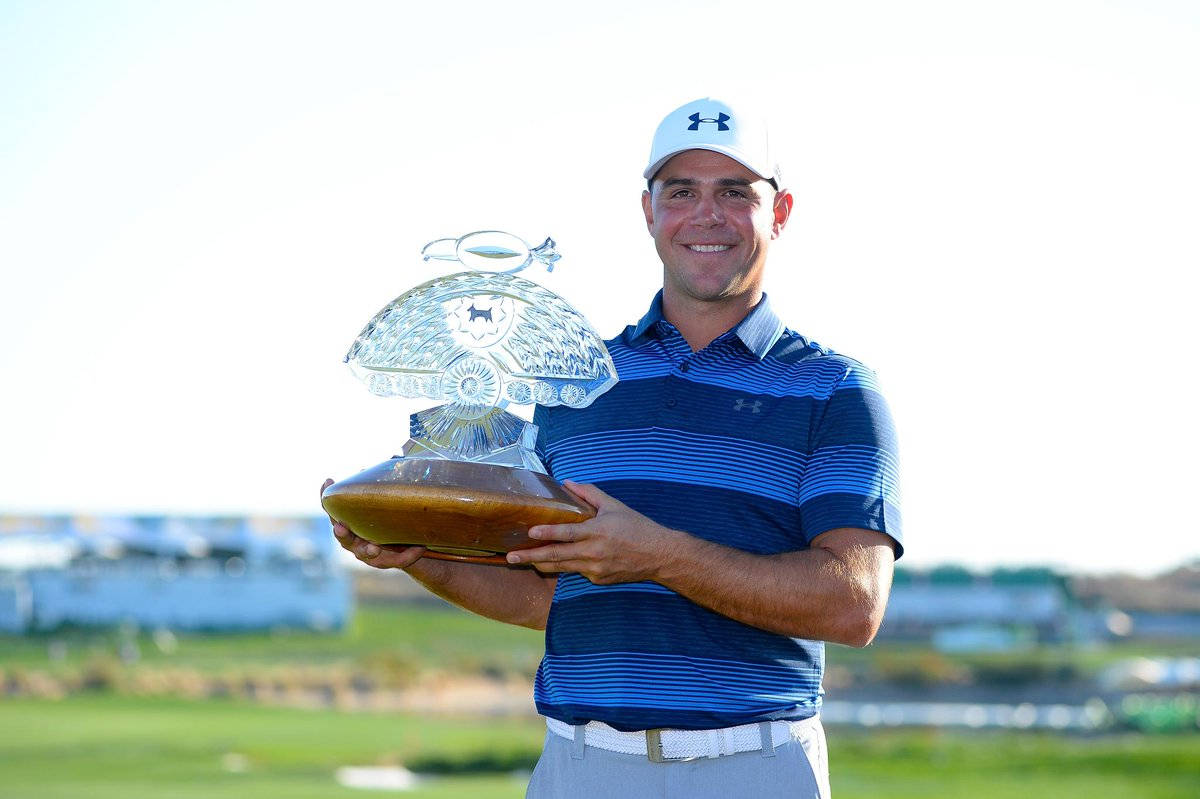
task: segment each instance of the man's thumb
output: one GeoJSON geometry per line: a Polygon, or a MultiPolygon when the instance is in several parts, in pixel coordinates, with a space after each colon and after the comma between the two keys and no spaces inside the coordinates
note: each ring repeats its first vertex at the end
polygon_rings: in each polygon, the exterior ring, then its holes
{"type": "Polygon", "coordinates": [[[600,511],[604,506],[612,504],[614,500],[593,484],[587,483],[577,483],[566,479],[562,484],[568,491],[600,511]]]}

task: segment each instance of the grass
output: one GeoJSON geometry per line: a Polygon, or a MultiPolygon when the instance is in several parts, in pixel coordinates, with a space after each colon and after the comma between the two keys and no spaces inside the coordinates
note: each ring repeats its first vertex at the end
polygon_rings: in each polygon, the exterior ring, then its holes
{"type": "Polygon", "coordinates": [[[842,728],[830,730],[831,780],[837,799],[866,799],[870,797],[938,797],[946,799],[1026,799],[1048,797],[1059,799],[1177,799],[1196,796],[1200,785],[1200,736],[1188,734],[1174,736],[1110,735],[1092,737],[1055,735],[1050,733],[970,732],[924,729],[869,731],[842,728]]]}
{"type": "Polygon", "coordinates": [[[532,676],[543,652],[543,633],[494,622],[454,608],[399,604],[361,607],[346,630],[325,633],[297,630],[245,633],[178,633],[166,648],[151,631],[68,629],[22,636],[0,635],[0,668],[10,671],[40,669],[56,675],[76,671],[118,658],[121,653],[135,652],[138,665],[146,667],[185,667],[209,674],[284,666],[360,668],[386,682],[402,682],[423,670],[532,676]]]}
{"type": "MultiPolygon", "coordinates": [[[[434,668],[445,671],[532,675],[543,651],[543,633],[493,622],[451,607],[399,603],[386,605],[363,604],[346,630],[324,633],[300,630],[279,630],[261,633],[177,633],[173,652],[161,649],[151,631],[130,631],[74,629],[19,636],[0,635],[0,667],[74,669],[100,657],[115,657],[123,647],[137,649],[139,664],[184,666],[215,673],[234,663],[246,667],[285,665],[367,665],[375,672],[393,665],[401,669],[434,668]],[[53,663],[47,653],[56,652],[53,663]]],[[[1092,650],[1068,645],[1038,647],[1035,651],[975,655],[938,653],[921,644],[885,641],[864,649],[828,645],[828,663],[872,676],[939,680],[967,672],[1000,676],[1029,674],[1039,679],[1058,675],[1090,677],[1111,663],[1130,657],[1195,655],[1194,641],[1167,643],[1120,643],[1092,650]]]]}
{"type": "MultiPolygon", "coordinates": [[[[233,699],[195,700],[116,695],[102,684],[60,700],[0,696],[0,797],[147,799],[151,797],[350,797],[364,792],[339,786],[333,775],[339,766],[399,764],[434,777],[406,797],[521,797],[544,731],[537,718],[447,718],[268,707],[233,699]]],[[[148,631],[64,630],[27,636],[0,636],[0,675],[64,674],[126,669],[120,658],[136,651],[137,669],[191,669],[211,675],[294,669],[345,669],[396,685],[423,673],[479,673],[531,677],[542,652],[542,633],[491,622],[451,608],[399,604],[362,606],[349,629],[328,633],[286,630],[237,634],[180,634],[165,643],[148,631]]],[[[1028,732],[831,728],[832,782],[837,799],[896,797],[996,799],[1160,799],[1200,796],[1200,734],[1069,736],[1028,732]]],[[[928,681],[968,671],[1039,678],[1060,673],[1091,674],[1120,657],[1176,653],[1148,645],[1124,645],[1101,651],[1061,648],[992,656],[949,656],[916,646],[887,642],[862,650],[830,646],[829,663],[856,671],[928,681]]]]}
{"type": "MultiPolygon", "coordinates": [[[[519,797],[541,744],[543,728],[537,719],[455,719],[295,710],[224,701],[153,700],[98,694],[57,701],[0,699],[0,793],[7,799],[131,799],[211,797],[362,797],[362,791],[341,787],[333,777],[338,766],[401,764],[419,773],[439,773],[406,797],[519,797]],[[246,765],[242,772],[227,769],[231,755],[246,765]]],[[[961,799],[1109,799],[1194,797],[1200,781],[1200,735],[1067,737],[1044,734],[831,728],[832,782],[837,799],[866,799],[880,796],[961,799]]]]}
{"type": "Polygon", "coordinates": [[[115,696],[86,696],[62,701],[0,700],[0,794],[9,799],[33,798],[146,799],[165,797],[318,797],[361,796],[361,791],[340,786],[333,775],[343,765],[403,765],[415,771],[457,772],[438,777],[408,796],[516,797],[523,795],[525,776],[510,773],[528,767],[540,750],[544,728],[537,719],[448,719],[292,710],[221,701],[150,700],[115,696]],[[242,773],[225,768],[231,758],[246,764],[242,773]]]}
{"type": "Polygon", "coordinates": [[[867,683],[885,682],[917,689],[956,683],[1012,687],[1093,679],[1108,666],[1125,659],[1145,657],[1189,657],[1195,655],[1196,642],[1191,640],[1164,642],[1118,642],[1096,647],[1086,647],[1070,643],[1040,645],[1034,649],[1008,652],[971,653],[943,653],[932,649],[927,643],[884,641],[860,649],[830,643],[826,648],[827,668],[842,670],[867,683]]]}

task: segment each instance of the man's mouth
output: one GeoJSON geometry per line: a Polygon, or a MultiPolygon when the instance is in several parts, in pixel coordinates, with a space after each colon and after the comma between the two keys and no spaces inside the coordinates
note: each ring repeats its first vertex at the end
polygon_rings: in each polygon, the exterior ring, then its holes
{"type": "Polygon", "coordinates": [[[686,247],[694,252],[708,253],[721,252],[731,249],[732,245],[720,244],[690,244],[686,247]]]}

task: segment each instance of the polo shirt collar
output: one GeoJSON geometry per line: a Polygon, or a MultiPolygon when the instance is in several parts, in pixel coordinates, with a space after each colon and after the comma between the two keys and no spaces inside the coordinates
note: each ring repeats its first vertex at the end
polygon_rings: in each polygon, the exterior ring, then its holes
{"type": "MultiPolygon", "coordinates": [[[[730,332],[740,340],[751,353],[760,360],[765,357],[784,331],[784,324],[771,309],[765,292],[759,303],[730,332]]],[[[647,312],[634,327],[629,337],[630,345],[636,345],[653,331],[659,322],[666,322],[662,309],[662,289],[655,296],[647,312]]]]}
{"type": "Polygon", "coordinates": [[[647,336],[660,321],[665,321],[662,312],[662,290],[660,289],[653,299],[649,309],[636,325],[629,336],[630,343],[636,345],[643,337],[647,336]]]}

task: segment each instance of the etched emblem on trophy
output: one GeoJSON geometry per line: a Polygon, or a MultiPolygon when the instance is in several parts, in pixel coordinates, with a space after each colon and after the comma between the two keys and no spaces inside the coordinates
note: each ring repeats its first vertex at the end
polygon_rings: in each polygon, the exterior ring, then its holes
{"type": "Polygon", "coordinates": [[[505,408],[514,405],[585,407],[617,382],[616,370],[604,344],[582,316],[555,293],[515,274],[536,262],[551,272],[559,258],[552,238],[533,248],[511,233],[479,230],[456,239],[436,239],[422,249],[423,260],[457,261],[470,270],[436,278],[406,292],[375,314],[355,340],[344,360],[374,395],[424,399],[441,403],[413,414],[403,453],[325,489],[321,504],[330,516],[348,525],[359,536],[382,545],[425,545],[430,557],[502,564],[505,552],[537,545],[525,533],[534,525],[581,521],[594,515],[593,509],[575,499],[549,476],[534,450],[536,427],[505,408]]]}

